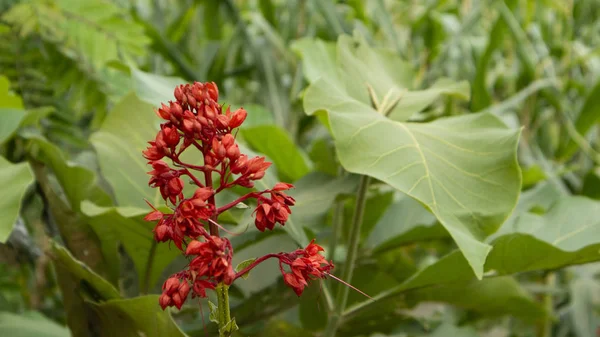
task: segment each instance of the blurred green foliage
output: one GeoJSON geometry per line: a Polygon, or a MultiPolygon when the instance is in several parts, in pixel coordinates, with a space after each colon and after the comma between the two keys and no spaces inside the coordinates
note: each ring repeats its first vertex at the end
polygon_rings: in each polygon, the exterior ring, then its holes
{"type": "Polygon", "coordinates": [[[237,263],[268,253],[293,250],[315,237],[326,248],[339,276],[357,247],[350,284],[374,297],[370,300],[351,290],[345,306],[335,308],[334,296],[342,285],[332,280],[313,283],[300,299],[285,286],[275,265],[264,264],[231,287],[232,313],[240,327],[239,336],[323,336],[334,321],[338,336],[491,336],[591,337],[600,326],[600,200],[600,3],[596,0],[422,0],[247,0],[0,0],[0,185],[0,336],[199,336],[215,334],[207,303],[188,302],[181,311],[161,312],[156,296],[165,277],[188,262],[173,249],[152,242],[152,224],[141,220],[148,210],[144,200],[157,201],[157,192],[147,187],[146,164],[141,153],[159,125],[152,108],[171,99],[175,84],[211,80],[218,84],[223,102],[233,107],[244,106],[250,115],[237,136],[245,151],[267,156],[274,164],[261,183],[269,187],[279,180],[295,183],[296,205],[286,227],[260,234],[252,225],[252,209],[232,209],[219,220],[239,235],[231,237],[237,263]],[[373,178],[363,195],[366,206],[356,248],[351,239],[360,174],[373,178]]]}

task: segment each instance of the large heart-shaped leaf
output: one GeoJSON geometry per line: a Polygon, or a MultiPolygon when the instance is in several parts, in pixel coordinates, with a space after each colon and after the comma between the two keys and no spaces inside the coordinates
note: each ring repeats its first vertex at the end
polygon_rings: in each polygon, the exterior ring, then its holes
{"type": "Polygon", "coordinates": [[[292,48],[302,55],[305,76],[311,84],[320,78],[325,79],[331,84],[346,91],[351,97],[365,104],[370,104],[370,99],[366,84],[370,87],[382,103],[395,97],[402,96],[402,98],[388,116],[394,120],[405,121],[431,104],[442,95],[449,95],[464,99],[469,99],[469,84],[465,81],[458,82],[445,78],[440,79],[429,88],[422,90],[414,89],[414,72],[410,64],[399,58],[396,53],[387,50],[370,48],[365,41],[359,38],[355,40],[348,36],[341,36],[337,43],[337,49],[335,44],[317,40],[304,39],[296,41],[292,48]]]}
{"type": "Polygon", "coordinates": [[[307,91],[305,98],[305,110],[310,113],[320,110],[328,112],[341,164],[350,172],[364,174],[380,179],[425,204],[454,238],[478,276],[482,276],[484,261],[491,247],[481,241],[487,236],[496,231],[512,211],[519,194],[521,177],[516,157],[516,147],[520,131],[510,130],[491,114],[479,114],[443,119],[426,124],[399,123],[386,118],[368,106],[335,89],[324,80],[317,80],[307,91]]]}
{"type": "Polygon", "coordinates": [[[0,198],[0,242],[3,243],[7,240],[18,217],[22,199],[27,188],[33,181],[33,176],[27,163],[13,164],[0,156],[0,185],[3,189],[2,198],[0,198]]]}
{"type": "MultiPolygon", "coordinates": [[[[491,114],[478,114],[442,119],[427,124],[401,123],[388,119],[365,102],[368,98],[369,87],[374,88],[375,95],[385,92],[384,96],[372,98],[381,107],[393,108],[393,97],[399,97],[395,86],[385,89],[379,84],[368,82],[376,79],[368,77],[347,78],[341,83],[334,83],[324,78],[316,79],[306,91],[304,101],[305,111],[310,114],[323,110],[327,112],[340,161],[344,168],[350,172],[368,175],[383,181],[425,204],[455,240],[478,277],[482,278],[485,259],[491,248],[483,239],[497,230],[510,214],[515,206],[520,190],[521,173],[515,155],[520,130],[510,130],[499,120],[491,114]],[[359,85],[365,94],[358,97],[359,85]]],[[[354,73],[346,68],[348,50],[353,48],[347,40],[341,38],[338,44],[338,62],[341,76],[354,73]]],[[[402,70],[391,67],[386,69],[389,75],[402,70]]],[[[399,79],[383,81],[391,85],[399,79]]],[[[390,65],[396,64],[389,60],[383,64],[390,65]]],[[[355,55],[369,53],[363,50],[355,55]]]]}

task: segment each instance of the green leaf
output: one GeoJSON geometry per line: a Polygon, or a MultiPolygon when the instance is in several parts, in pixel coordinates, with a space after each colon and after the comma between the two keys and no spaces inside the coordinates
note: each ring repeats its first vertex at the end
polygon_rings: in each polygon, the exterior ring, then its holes
{"type": "MultiPolygon", "coordinates": [[[[564,196],[550,208],[546,214],[542,216],[526,213],[509,220],[497,234],[487,240],[493,247],[486,261],[484,270],[491,276],[506,275],[536,270],[551,270],[570,265],[600,261],[600,255],[600,202],[581,197],[564,196]]],[[[378,298],[392,297],[412,289],[429,287],[452,283],[469,282],[476,277],[461,251],[454,251],[418,272],[401,284],[381,294],[378,298]]],[[[366,302],[356,307],[367,311],[371,306],[366,302]]]]}
{"type": "Polygon", "coordinates": [[[218,315],[218,310],[217,305],[212,302],[213,301],[208,300],[209,312],[209,320],[217,324],[219,324],[218,315]]]}
{"type": "Polygon", "coordinates": [[[338,175],[338,165],[335,159],[335,150],[331,141],[324,139],[319,139],[313,143],[311,148],[309,154],[311,160],[314,164],[314,169],[318,171],[326,173],[332,176],[338,175]]]}
{"type": "MultiPolygon", "coordinates": [[[[353,39],[348,36],[343,36],[338,39],[337,50],[332,45],[318,40],[301,40],[295,43],[293,48],[302,55],[307,80],[313,84],[320,78],[336,88],[346,92],[348,96],[365,104],[370,104],[370,99],[367,84],[371,87],[378,99],[379,104],[390,103],[395,99],[402,97],[389,115],[392,120],[404,121],[431,104],[441,95],[450,95],[465,99],[469,98],[469,86],[467,81],[457,82],[444,78],[439,80],[428,89],[413,91],[413,72],[410,64],[400,59],[397,54],[390,51],[370,48],[363,39],[353,39]]],[[[333,93],[329,90],[325,95],[333,93]]]]}
{"type": "Polygon", "coordinates": [[[534,322],[544,318],[547,314],[541,305],[528,293],[519,284],[513,277],[505,276],[503,277],[492,278],[481,280],[475,280],[466,284],[463,283],[442,285],[438,287],[430,287],[412,291],[407,294],[407,301],[412,302],[442,302],[454,305],[458,307],[471,310],[486,315],[487,317],[508,315],[522,319],[530,322],[534,322]]]}
{"type": "Polygon", "coordinates": [[[171,249],[168,244],[155,243],[152,230],[155,224],[143,220],[143,216],[149,212],[145,209],[118,207],[100,207],[87,201],[82,203],[82,212],[86,215],[91,226],[104,238],[104,242],[110,243],[116,241],[120,241],[135,265],[138,274],[141,289],[151,289],[161,276],[163,271],[180,253],[177,249],[171,249]]]}
{"type": "Polygon", "coordinates": [[[245,128],[240,131],[246,141],[253,149],[266,155],[273,161],[282,180],[292,182],[300,178],[310,171],[303,155],[287,133],[280,127],[272,125],[260,126],[249,128],[245,128]]]}
{"type": "Polygon", "coordinates": [[[94,133],[90,139],[97,152],[101,171],[106,179],[110,184],[114,192],[116,200],[119,206],[128,206],[147,207],[144,198],[156,205],[160,203],[161,198],[158,190],[153,189],[148,186],[148,178],[146,173],[149,169],[141,153],[147,146],[147,142],[154,139],[160,122],[153,110],[152,105],[142,101],[133,94],[128,94],[117,104],[107,117],[99,130],[94,133]]]}
{"type": "Polygon", "coordinates": [[[119,292],[108,282],[89,268],[88,266],[74,258],[68,250],[54,242],[52,242],[52,257],[54,264],[67,271],[78,284],[85,284],[86,286],[81,288],[87,291],[87,296],[95,300],[104,300],[117,299],[121,298],[119,292]]]}
{"type": "Polygon", "coordinates": [[[21,97],[11,92],[10,87],[10,82],[6,76],[0,76],[0,108],[10,108],[19,110],[23,109],[23,103],[21,97]]]}
{"type": "Polygon", "coordinates": [[[76,211],[80,211],[80,203],[85,200],[90,200],[103,205],[110,205],[112,202],[107,194],[98,185],[98,178],[94,172],[88,168],[67,158],[61,149],[37,133],[23,133],[23,137],[29,140],[27,147],[28,153],[37,160],[45,164],[51,168],[67,198],[72,210],[76,211]]]}
{"type": "MultiPolygon", "coordinates": [[[[236,273],[239,272],[245,268],[249,266],[256,261],[256,258],[252,258],[243,261],[238,264],[235,269],[236,273]]],[[[248,272],[242,275],[242,277],[243,279],[247,279],[249,276],[249,272],[248,272]]]]}
{"type": "Polygon", "coordinates": [[[159,305],[159,295],[150,295],[126,299],[111,300],[101,303],[90,303],[93,309],[98,315],[101,324],[100,331],[100,336],[105,337],[115,336],[132,337],[137,337],[141,336],[150,337],[182,337],[186,336],[178,327],[172,319],[168,312],[161,309],[159,305]]]}
{"type": "Polygon", "coordinates": [[[400,123],[387,119],[367,105],[357,101],[322,80],[318,80],[308,88],[305,98],[305,110],[309,113],[324,109],[328,112],[341,164],[350,172],[369,175],[385,182],[425,204],[454,238],[478,276],[482,277],[484,261],[491,247],[481,241],[488,235],[495,232],[513,210],[520,191],[520,172],[516,158],[516,148],[520,131],[509,129],[492,114],[478,114],[442,119],[426,124],[400,123]]]}
{"type": "Polygon", "coordinates": [[[585,175],[582,189],[581,194],[588,197],[593,199],[600,200],[600,168],[596,168],[596,169],[589,172],[585,175]]]}
{"type": "Polygon", "coordinates": [[[8,80],[5,76],[0,76],[0,144],[6,141],[16,130],[25,116],[25,112],[23,109],[23,104],[20,97],[11,93],[10,90],[10,84],[8,80]]]}
{"type": "MultiPolygon", "coordinates": [[[[272,113],[267,110],[264,106],[256,104],[243,104],[244,108],[247,112],[247,116],[244,122],[241,126],[242,129],[248,128],[252,128],[258,126],[273,125],[275,122],[272,113]]],[[[232,111],[237,105],[231,107],[232,111]]],[[[238,104],[241,106],[242,104],[238,104]]]]}
{"type": "Polygon", "coordinates": [[[475,337],[479,336],[476,330],[471,327],[458,327],[450,323],[444,323],[435,330],[435,331],[428,335],[430,337],[447,337],[451,336],[456,337],[475,337]]]}
{"type": "MultiPolygon", "coordinates": [[[[588,132],[600,119],[600,79],[587,95],[583,104],[583,105],[577,114],[576,120],[574,121],[575,127],[579,134],[585,136],[588,132]]],[[[561,149],[560,153],[564,156],[569,156],[573,154],[577,148],[577,144],[572,140],[570,140],[565,148],[561,149]]]]}
{"type": "Polygon", "coordinates": [[[358,177],[351,175],[335,178],[325,174],[317,172],[312,172],[296,182],[294,189],[290,190],[288,194],[295,198],[296,202],[292,210],[292,217],[294,221],[302,226],[311,227],[315,227],[322,222],[323,216],[327,214],[338,196],[352,193],[356,188],[358,184],[358,177]]]}
{"type": "Polygon", "coordinates": [[[382,217],[376,224],[366,241],[366,245],[374,249],[375,252],[386,250],[417,241],[428,240],[447,237],[448,233],[443,227],[439,226],[434,216],[429,212],[417,201],[407,196],[400,196],[387,210],[382,217]]]}
{"type": "MultiPolygon", "coordinates": [[[[181,84],[186,84],[186,81],[178,77],[172,77],[162,76],[144,72],[132,67],[131,68],[131,74],[132,86],[139,99],[154,106],[159,107],[161,103],[168,104],[168,101],[174,100],[174,89],[181,84]]],[[[152,116],[156,119],[156,114],[152,116]]]]}
{"type": "Polygon", "coordinates": [[[40,336],[51,337],[70,337],[71,335],[68,329],[54,322],[37,312],[26,312],[18,315],[6,312],[0,312],[0,335],[4,336],[19,337],[36,337],[40,336]]]}
{"type": "Polygon", "coordinates": [[[236,323],[235,318],[233,318],[221,329],[220,330],[225,336],[229,336],[236,331],[240,329],[236,323]]]}
{"type": "Polygon", "coordinates": [[[600,324],[600,319],[595,311],[600,305],[597,294],[600,294],[600,284],[592,278],[588,277],[582,277],[570,282],[569,286],[571,295],[571,305],[570,316],[573,321],[574,329],[578,337],[590,336],[594,336],[597,331],[598,324],[600,324]]]}
{"type": "Polygon", "coordinates": [[[13,164],[0,156],[0,186],[2,186],[3,192],[0,201],[0,243],[6,242],[19,215],[22,200],[28,187],[33,181],[33,175],[27,163],[13,164]]]}

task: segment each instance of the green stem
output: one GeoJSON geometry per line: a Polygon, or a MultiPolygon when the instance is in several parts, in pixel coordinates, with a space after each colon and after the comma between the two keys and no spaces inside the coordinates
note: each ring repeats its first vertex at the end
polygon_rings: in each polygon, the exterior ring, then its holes
{"type": "MultiPolygon", "coordinates": [[[[343,200],[340,200],[335,203],[333,212],[332,221],[332,231],[330,244],[329,246],[327,259],[333,261],[339,235],[340,228],[342,227],[344,220],[344,204],[345,204],[343,200]]],[[[343,176],[345,170],[340,166],[340,172],[339,177],[343,176]]]]}
{"type": "Polygon", "coordinates": [[[218,303],[218,308],[217,306],[218,313],[217,317],[219,321],[219,337],[228,337],[232,334],[226,328],[231,319],[229,302],[228,291],[229,286],[224,284],[225,283],[220,283],[215,289],[217,295],[218,303]]]}
{"type": "MultiPolygon", "coordinates": [[[[350,237],[348,247],[348,251],[341,278],[346,282],[351,283],[357,256],[363,218],[367,197],[367,191],[370,180],[370,176],[361,176],[351,227],[350,232],[350,237]]],[[[339,325],[342,314],[346,305],[350,287],[340,286],[336,298],[336,305],[335,310],[329,321],[323,337],[334,337],[339,325]]]]}
{"type": "Polygon", "coordinates": [[[157,242],[154,240],[152,240],[152,244],[149,253],[145,269],[143,284],[143,286],[141,290],[141,294],[144,295],[148,294],[150,286],[150,278],[152,270],[152,267],[157,246],[157,242]]]}
{"type": "Polygon", "coordinates": [[[547,316],[542,324],[540,333],[540,337],[552,337],[553,316],[554,308],[553,298],[553,294],[550,290],[555,287],[556,283],[556,272],[549,272],[546,276],[545,282],[548,290],[544,295],[543,302],[545,308],[547,312],[547,316]]]}

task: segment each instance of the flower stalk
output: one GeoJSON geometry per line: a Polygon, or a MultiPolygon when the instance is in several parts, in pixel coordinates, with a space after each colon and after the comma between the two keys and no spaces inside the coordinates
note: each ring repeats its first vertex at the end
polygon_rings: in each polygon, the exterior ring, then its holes
{"type": "Polygon", "coordinates": [[[228,292],[229,286],[223,283],[221,283],[215,288],[216,296],[217,294],[218,306],[217,308],[218,312],[219,337],[230,337],[233,324],[231,317],[228,292]]]}
{"type": "MultiPolygon", "coordinates": [[[[220,236],[219,230],[227,231],[217,223],[219,215],[242,202],[255,201],[255,225],[259,231],[273,230],[277,224],[284,226],[296,201],[285,193],[294,186],[280,181],[272,188],[260,191],[252,190],[225,205],[217,205],[215,195],[227,189],[238,187],[252,189],[256,180],[262,179],[271,164],[262,157],[251,158],[241,153],[236,141],[237,129],[245,120],[247,113],[243,108],[233,111],[218,103],[218,87],[213,83],[196,83],[181,85],[174,90],[175,100],[162,105],[155,113],[166,122],[160,125],[160,130],[143,154],[151,166],[149,185],[160,190],[161,195],[170,211],[164,213],[149,203],[152,210],[144,219],[148,221],[155,221],[154,238],[156,242],[172,242],[189,261],[185,269],[172,275],[164,282],[159,302],[163,309],[174,306],[180,310],[191,292],[192,297],[207,298],[207,290],[215,291],[218,303],[213,316],[218,325],[220,336],[230,336],[238,328],[230,313],[228,290],[231,284],[267,259],[277,258],[284,281],[299,297],[311,280],[327,278],[334,266],[320,254],[324,249],[313,241],[305,247],[289,253],[272,253],[258,258],[250,265],[236,273],[232,265],[233,247],[228,239],[220,236]],[[179,158],[184,151],[197,151],[201,164],[185,163],[179,158]],[[193,195],[185,197],[183,178],[187,177],[195,187],[193,195]]],[[[150,257],[145,278],[149,278],[152,261],[150,257]]],[[[150,255],[154,255],[155,245],[150,255]]]]}
{"type": "MultiPolygon", "coordinates": [[[[348,253],[342,271],[342,279],[349,283],[351,282],[355,265],[360,240],[360,236],[367,196],[368,187],[370,180],[370,176],[362,175],[358,189],[355,207],[352,220],[348,248],[348,253]]],[[[340,287],[337,292],[335,309],[328,322],[324,335],[326,337],[334,337],[339,326],[343,311],[346,305],[350,287],[340,287]]]]}

